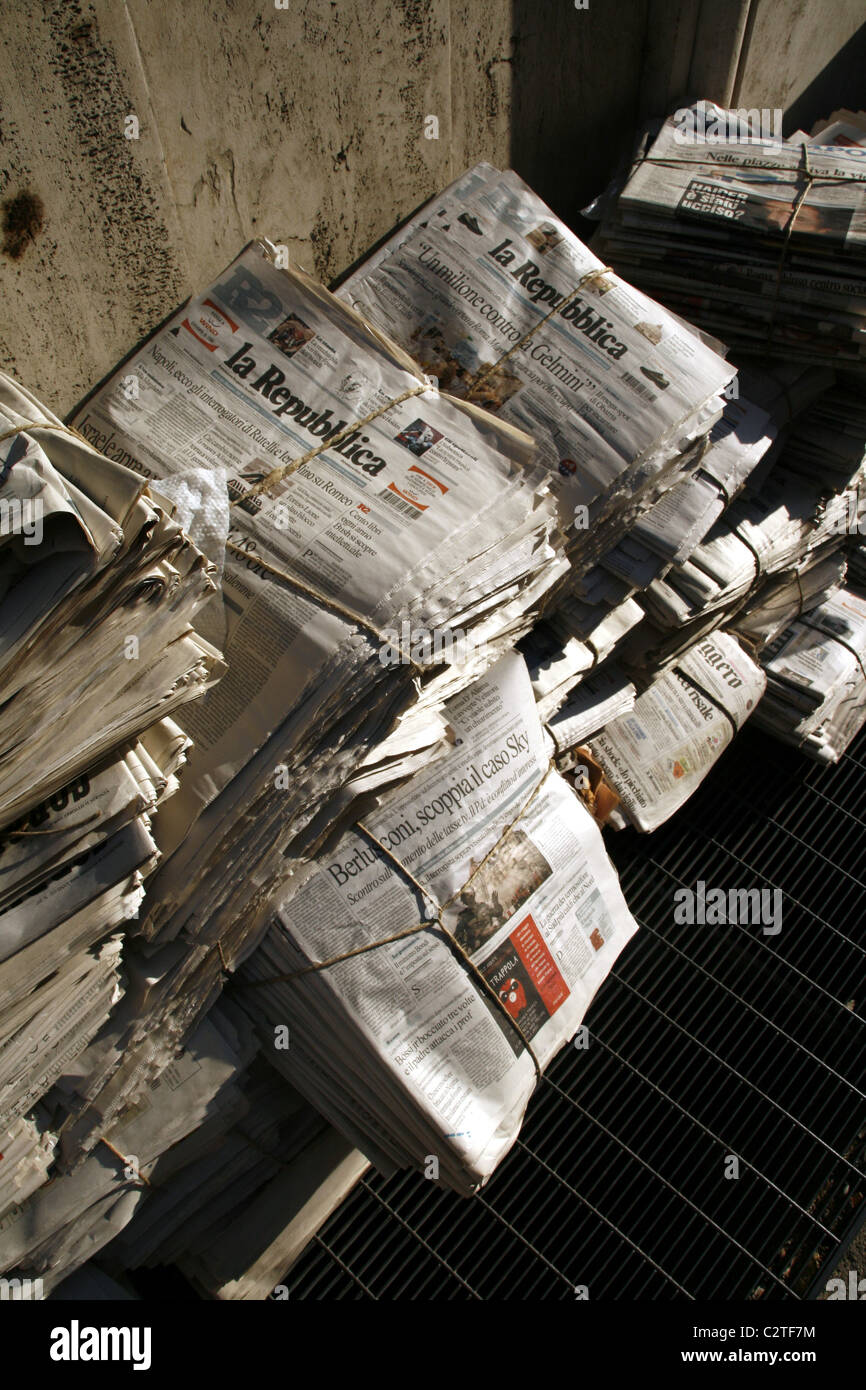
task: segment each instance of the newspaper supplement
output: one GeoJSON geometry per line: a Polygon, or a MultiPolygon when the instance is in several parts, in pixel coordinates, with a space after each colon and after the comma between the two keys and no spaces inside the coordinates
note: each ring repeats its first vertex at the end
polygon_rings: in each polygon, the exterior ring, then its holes
{"type": "Polygon", "coordinates": [[[716,631],[695,644],[671,670],[655,680],[637,700],[631,712],[611,722],[589,747],[615,791],[630,822],[640,831],[651,831],[663,823],[688,799],[754,709],[765,688],[766,677],[730,634],[716,631]]]}
{"type": "Polygon", "coordinates": [[[489,1176],[515,1139],[536,1078],[534,1063],[510,1019],[517,1023],[542,1067],[573,1036],[596,990],[636,928],[590,812],[549,764],[550,745],[538,718],[524,661],[512,653],[447,707],[456,742],[450,753],[382,799],[377,811],[299,875],[262,946],[244,969],[249,981],[259,981],[378,941],[442,912],[441,923],[482,974],[499,1003],[492,1002],[434,925],[317,972],[244,991],[241,998],[270,1042],[276,1021],[288,1023],[293,1041],[288,1051],[274,1051],[274,1064],[325,1114],[382,1166],[424,1166],[433,1155],[439,1180],[467,1195],[489,1176]]]}
{"type": "Polygon", "coordinates": [[[463,394],[534,435],[567,522],[580,505],[595,513],[618,492],[621,499],[637,494],[719,416],[720,393],[735,371],[686,324],[611,272],[514,173],[479,164],[435,199],[344,282],[337,292],[410,352],[452,393],[463,394]]]}

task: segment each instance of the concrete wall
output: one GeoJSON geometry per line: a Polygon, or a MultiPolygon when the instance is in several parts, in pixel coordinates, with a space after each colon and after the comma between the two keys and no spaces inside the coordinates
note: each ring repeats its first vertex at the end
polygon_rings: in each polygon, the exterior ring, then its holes
{"type": "Polygon", "coordinates": [[[0,4],[0,261],[5,310],[0,327],[0,360],[63,413],[179,301],[215,274],[251,236],[261,233],[288,245],[293,258],[329,281],[461,169],[481,158],[516,168],[568,221],[603,184],[630,143],[637,120],[698,95],[745,105],[782,105],[804,124],[841,102],[863,105],[852,89],[863,70],[861,0],[592,0],[584,11],[571,0],[147,0],[4,0],[0,4]],[[438,120],[438,140],[424,137],[427,116],[438,120]]]}

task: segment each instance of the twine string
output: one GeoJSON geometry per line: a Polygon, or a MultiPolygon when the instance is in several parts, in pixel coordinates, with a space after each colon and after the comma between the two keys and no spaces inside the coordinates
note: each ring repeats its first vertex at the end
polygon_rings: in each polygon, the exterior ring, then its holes
{"type": "Polygon", "coordinates": [[[365,824],[356,821],[357,830],[367,837],[424,898],[436,906],[435,916],[423,920],[398,932],[296,969],[257,980],[240,982],[237,988],[256,988],[278,983],[283,983],[330,968],[335,965],[406,938],[425,929],[437,929],[441,931],[444,942],[478,987],[495,1005],[520,1040],[533,1063],[537,1077],[542,1075],[540,1064],[532,1046],[518,1022],[511,1014],[498,994],[469,955],[443,923],[443,915],[449,906],[464,893],[480,871],[513,831],[532,805],[556,765],[551,758],[546,769],[516,814],[477,864],[461,886],[439,904],[435,897],[365,824]]]}

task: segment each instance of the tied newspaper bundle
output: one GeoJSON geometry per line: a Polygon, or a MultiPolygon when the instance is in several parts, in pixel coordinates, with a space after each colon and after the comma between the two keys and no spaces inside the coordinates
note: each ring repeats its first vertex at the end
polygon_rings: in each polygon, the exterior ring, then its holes
{"type": "MultiPolygon", "coordinates": [[[[190,1281],[210,1297],[237,1299],[267,1299],[304,1242],[293,1219],[308,1196],[310,1175],[342,1162],[357,1177],[366,1164],[261,1056],[256,1056],[242,1078],[245,1109],[215,1145],[207,1129],[185,1147],[185,1164],[168,1174],[160,1173],[129,1223],[102,1256],[102,1263],[121,1277],[128,1271],[176,1264],[190,1281]]],[[[213,1017],[229,1016],[241,1034],[252,1026],[225,1000],[214,1009],[213,1017]]]]}
{"type": "Polygon", "coordinates": [[[839,585],[807,613],[797,619],[763,650],[761,659],[767,678],[767,689],[755,721],[769,732],[825,763],[836,763],[866,721],[866,593],[839,585]]]}
{"type": "Polygon", "coordinates": [[[585,575],[571,584],[571,593],[558,595],[558,604],[521,644],[529,666],[540,713],[556,743],[564,767],[579,761],[577,747],[634,704],[635,682],[645,687],[664,657],[668,663],[693,644],[697,636],[718,626],[721,618],[713,608],[702,618],[696,611],[673,636],[648,619],[655,593],[675,588],[712,528],[725,529],[732,504],[760,466],[762,474],[771,464],[791,416],[805,409],[834,377],[826,370],[777,364],[771,371],[741,371],[737,384],[737,397],[727,402],[721,419],[714,426],[699,466],[634,523],[632,530],[585,575]],[[590,684],[586,673],[598,674],[599,682],[590,684]]]}
{"type": "Polygon", "coordinates": [[[542,597],[568,568],[546,470],[536,464],[528,436],[471,405],[440,395],[407,355],[302,272],[278,269],[272,248],[256,242],[151,338],[77,413],[77,428],[138,473],[162,478],[193,467],[225,477],[233,503],[223,583],[227,676],[186,720],[195,745],[180,791],[160,818],[157,841],[165,857],[149,894],[136,1005],[121,1016],[90,1076],[80,1082],[78,1123],[65,1134],[69,1145],[86,1147],[166,1058],[267,925],[270,902],[300,855],[309,854],[360,797],[417,769],[441,749],[446,726],[440,708],[529,630],[542,597]]]}
{"type": "Polygon", "coordinates": [[[604,218],[596,249],[631,280],[741,351],[763,354],[768,349],[790,360],[865,369],[866,359],[866,153],[866,125],[845,136],[827,130],[812,138],[799,131],[786,141],[755,130],[741,114],[701,101],[667,119],[655,139],[647,137],[626,182],[604,218]]]}
{"type": "Polygon", "coordinates": [[[217,589],[215,567],[182,530],[169,503],[133,474],[99,454],[7,376],[0,374],[0,569],[0,672],[5,714],[0,776],[0,1136],[0,1216],[44,1181],[58,1131],[68,1118],[60,1106],[49,1115],[41,1101],[96,1036],[123,992],[123,944],[144,898],[144,880],[158,860],[150,816],[175,790],[190,741],[171,717],[216,681],[224,668],[217,652],[191,625],[217,589]]]}
{"type": "Polygon", "coordinates": [[[611,818],[613,824],[629,823],[640,831],[654,831],[686,802],[756,708],[767,684],[764,673],[731,633],[716,630],[690,647],[671,669],[658,676],[639,697],[630,712],[613,720],[589,744],[589,751],[603,772],[606,781],[619,798],[620,806],[611,818]]]}
{"type": "Polygon", "coordinates": [[[650,584],[683,567],[754,475],[760,463],[763,475],[778,451],[782,434],[794,416],[807,408],[834,379],[829,371],[779,364],[770,371],[740,370],[736,384],[737,396],[727,403],[722,416],[709,435],[708,446],[696,471],[672,488],[646,515],[638,519],[626,537],[601,559],[599,570],[592,571],[580,588],[590,598],[598,587],[608,603],[611,593],[633,595],[648,588],[650,584]]]}
{"type": "Polygon", "coordinates": [[[514,173],[479,163],[412,218],[341,285],[337,293],[411,353],[447,388],[527,431],[536,439],[570,536],[569,550],[574,574],[584,574],[672,484],[693,471],[706,447],[708,434],[720,416],[735,369],[689,325],[611,272],[514,173]]]}
{"type": "MultiPolygon", "coordinates": [[[[168,1069],[141,1094],[135,1106],[101,1136],[101,1140],[76,1170],[40,1187],[23,1200],[23,1188],[15,1205],[0,1214],[0,1272],[6,1277],[42,1279],[44,1294],[48,1294],[107,1245],[137,1216],[156,1203],[165,1216],[167,1194],[184,1194],[186,1170],[195,1172],[203,1154],[222,1144],[236,1127],[246,1125],[255,1094],[246,1071],[255,1060],[256,1047],[250,1026],[241,1018],[241,1028],[217,1006],[199,1026],[168,1069]]],[[[62,1105],[63,1087],[56,1088],[41,1108],[49,1125],[62,1105]]]]}
{"type": "Polygon", "coordinates": [[[866,420],[854,410],[848,418],[848,430],[837,432],[825,422],[837,419],[852,390],[845,384],[828,389],[792,425],[780,452],[768,458],[688,561],[653,582],[639,599],[649,618],[627,643],[626,661],[636,666],[668,663],[703,631],[718,625],[734,625],[739,633],[761,647],[787,620],[815,605],[845,574],[845,538],[859,532],[860,518],[866,515],[866,420]]]}
{"type": "Polygon", "coordinates": [[[447,706],[456,744],[448,754],[380,798],[379,805],[295,876],[263,943],[243,968],[238,998],[256,1023],[274,1064],[310,1102],[385,1172],[409,1166],[467,1196],[488,1178],[517,1137],[527,1102],[544,1067],[577,1029],[599,985],[636,929],[592,815],[550,763],[551,744],[537,716],[525,662],[512,653],[447,706]],[[274,1047],[275,1035],[288,1027],[290,1047],[274,1047]]]}
{"type": "MultiPolygon", "coordinates": [[[[739,374],[736,399],[731,399],[710,434],[700,465],[635,522],[632,530],[585,575],[572,581],[570,594],[559,594],[557,606],[523,643],[542,717],[548,719],[567,697],[572,687],[614,653],[621,658],[629,652],[644,684],[659,653],[640,659],[664,639],[644,617],[655,592],[666,593],[666,587],[646,592],[666,579],[674,588],[713,526],[721,521],[760,463],[764,470],[778,445],[779,433],[794,411],[803,410],[832,378],[831,373],[817,369],[778,366],[771,374],[752,370],[739,374]]],[[[682,649],[692,644],[696,633],[687,631],[679,642],[682,649]]],[[[703,628],[718,626],[717,614],[703,628]]]]}

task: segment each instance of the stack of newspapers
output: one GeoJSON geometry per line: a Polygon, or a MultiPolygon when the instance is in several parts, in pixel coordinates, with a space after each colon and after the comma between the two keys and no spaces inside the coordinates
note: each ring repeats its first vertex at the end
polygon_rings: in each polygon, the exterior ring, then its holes
{"type": "Polygon", "coordinates": [[[763,651],[761,659],[767,678],[767,690],[758,712],[756,723],[781,739],[796,746],[819,761],[834,764],[866,721],[866,594],[840,584],[807,613],[796,618],[763,651]]]}
{"type": "Polygon", "coordinates": [[[481,674],[531,628],[542,598],[569,568],[548,477],[527,435],[476,407],[441,394],[405,353],[302,272],[277,268],[274,250],[256,242],[151,338],[77,413],[76,428],[139,474],[162,479],[195,467],[224,475],[233,501],[222,586],[228,675],[185,719],[195,745],[179,792],[160,817],[156,840],[165,859],[151,882],[133,998],[78,1087],[76,1121],[65,1131],[65,1145],[84,1149],[164,1060],[266,929],[272,898],[285,887],[295,862],[313,852],[360,800],[424,765],[445,746],[443,702],[481,674]]]}
{"type": "Polygon", "coordinates": [[[640,598],[651,624],[641,627],[629,657],[660,664],[674,656],[700,631],[730,621],[744,609],[765,604],[768,583],[784,577],[789,598],[795,593],[803,605],[839,579],[834,560],[841,558],[852,523],[863,512],[866,477],[862,439],[844,466],[840,467],[838,450],[813,450],[805,467],[801,440],[811,428],[811,411],[807,411],[768,471],[753,481],[683,565],[671,569],[663,580],[655,580],[640,598]]]}
{"type": "Polygon", "coordinates": [[[646,138],[628,178],[604,219],[597,248],[623,275],[740,351],[863,370],[866,358],[866,151],[860,143],[839,144],[799,132],[787,140],[742,121],[743,114],[701,102],[666,119],[655,139],[646,138]]]}
{"type": "Polygon", "coordinates": [[[20,1205],[44,1180],[67,1116],[60,1105],[47,1109],[47,1095],[85,1053],[121,999],[127,980],[125,949],[145,894],[145,880],[159,860],[151,822],[156,809],[175,793],[190,741],[173,717],[217,680],[224,668],[218,653],[193,627],[193,620],[216,592],[215,568],[180,527],[168,502],[132,473],[94,450],[7,376],[0,374],[0,571],[0,681],[6,714],[0,770],[0,1226],[9,1207],[20,1205]]]}
{"type": "Polygon", "coordinates": [[[383,1171],[410,1166],[466,1195],[482,1184],[514,1142],[538,1074],[577,1029],[594,993],[636,928],[590,812],[550,763],[553,746],[539,720],[525,663],[514,653],[447,705],[455,745],[445,756],[395,789],[298,873],[279,906],[263,944],[244,967],[239,998],[254,1020],[276,1068],[383,1171]],[[287,1049],[273,1046],[281,1029],[290,1032],[287,1049]]]}
{"type": "Polygon", "coordinates": [[[200,1025],[163,1074],[152,1083],[120,1121],[106,1128],[97,1146],[75,1170],[40,1188],[8,1210],[0,1221],[0,1273],[42,1280],[45,1295],[117,1236],[139,1211],[171,1186],[174,1177],[216,1145],[249,1111],[246,1070],[257,1052],[249,1028],[239,1030],[217,1007],[200,1025]]]}
{"type": "MultiPolygon", "coordinates": [[[[629,533],[585,575],[573,578],[558,591],[556,605],[523,644],[542,718],[549,720],[573,692],[580,702],[556,724],[557,742],[598,732],[605,720],[588,729],[572,717],[586,702],[581,693],[588,673],[601,672],[606,688],[611,683],[627,697],[631,682],[621,666],[626,660],[631,677],[645,686],[659,667],[690,647],[701,633],[711,631],[721,623],[716,606],[708,606],[705,612],[681,608],[672,615],[662,602],[669,591],[676,595],[681,576],[689,574],[690,562],[700,565],[702,543],[713,528],[722,535],[731,524],[731,504],[747,485],[770,468],[793,416],[806,409],[834,379],[825,369],[777,364],[771,371],[750,369],[739,374],[736,397],[727,402],[721,420],[712,428],[700,465],[640,518],[629,533]],[[659,610],[657,623],[652,618],[654,602],[659,610]]],[[[627,704],[607,716],[625,713],[627,704]]]]}
{"type": "Polygon", "coordinates": [[[145,895],[144,881],[158,860],[152,825],[153,812],[177,786],[177,773],[189,742],[172,720],[165,719],[143,732],[138,741],[85,772],[26,814],[0,836],[0,927],[4,938],[0,954],[0,1127],[25,1114],[98,1032],[121,993],[122,937],[116,929],[136,918],[145,895]]]}
{"type": "Polygon", "coordinates": [[[630,712],[613,720],[588,744],[591,752],[620,801],[619,810],[625,821],[641,831],[654,831],[685,803],[754,711],[767,685],[763,670],[730,633],[716,630],[687,649],[672,667],[656,678],[640,696],[630,712]]]}
{"type": "Polygon", "coordinates": [[[601,823],[652,831],[685,803],[757,707],[762,725],[824,760],[835,760],[865,718],[866,600],[862,595],[866,422],[859,372],[864,185],[846,171],[827,187],[804,174],[802,160],[848,160],[866,176],[866,154],[833,144],[773,144],[783,171],[714,160],[736,220],[704,168],[688,171],[679,212],[670,122],[609,215],[602,257],[587,249],[514,174],[480,163],[423,208],[331,294],[264,240],[255,242],[147,339],[77,410],[70,430],[0,376],[0,504],[8,497],[16,527],[3,539],[1,668],[7,715],[0,767],[0,1272],[58,1283],[78,1271],[179,1265],[200,1288],[219,1297],[253,1297],[282,1251],[287,1172],[318,1141],[356,1147],[385,1173],[408,1167],[466,1196],[479,1190],[514,1143],[539,1075],[577,1031],[595,993],[636,929],[602,842],[601,823]],[[743,347],[769,334],[783,360],[736,370],[714,333],[743,347]],[[797,211],[783,243],[765,209],[787,193],[797,211]]]}
{"type": "Polygon", "coordinates": [[[526,429],[536,440],[570,534],[569,553],[575,573],[584,573],[632,527],[638,516],[694,467],[724,406],[724,392],[736,374],[712,342],[608,269],[514,173],[479,163],[413,217],[342,284],[337,293],[414,355],[444,388],[480,404],[499,419],[526,429]]]}

